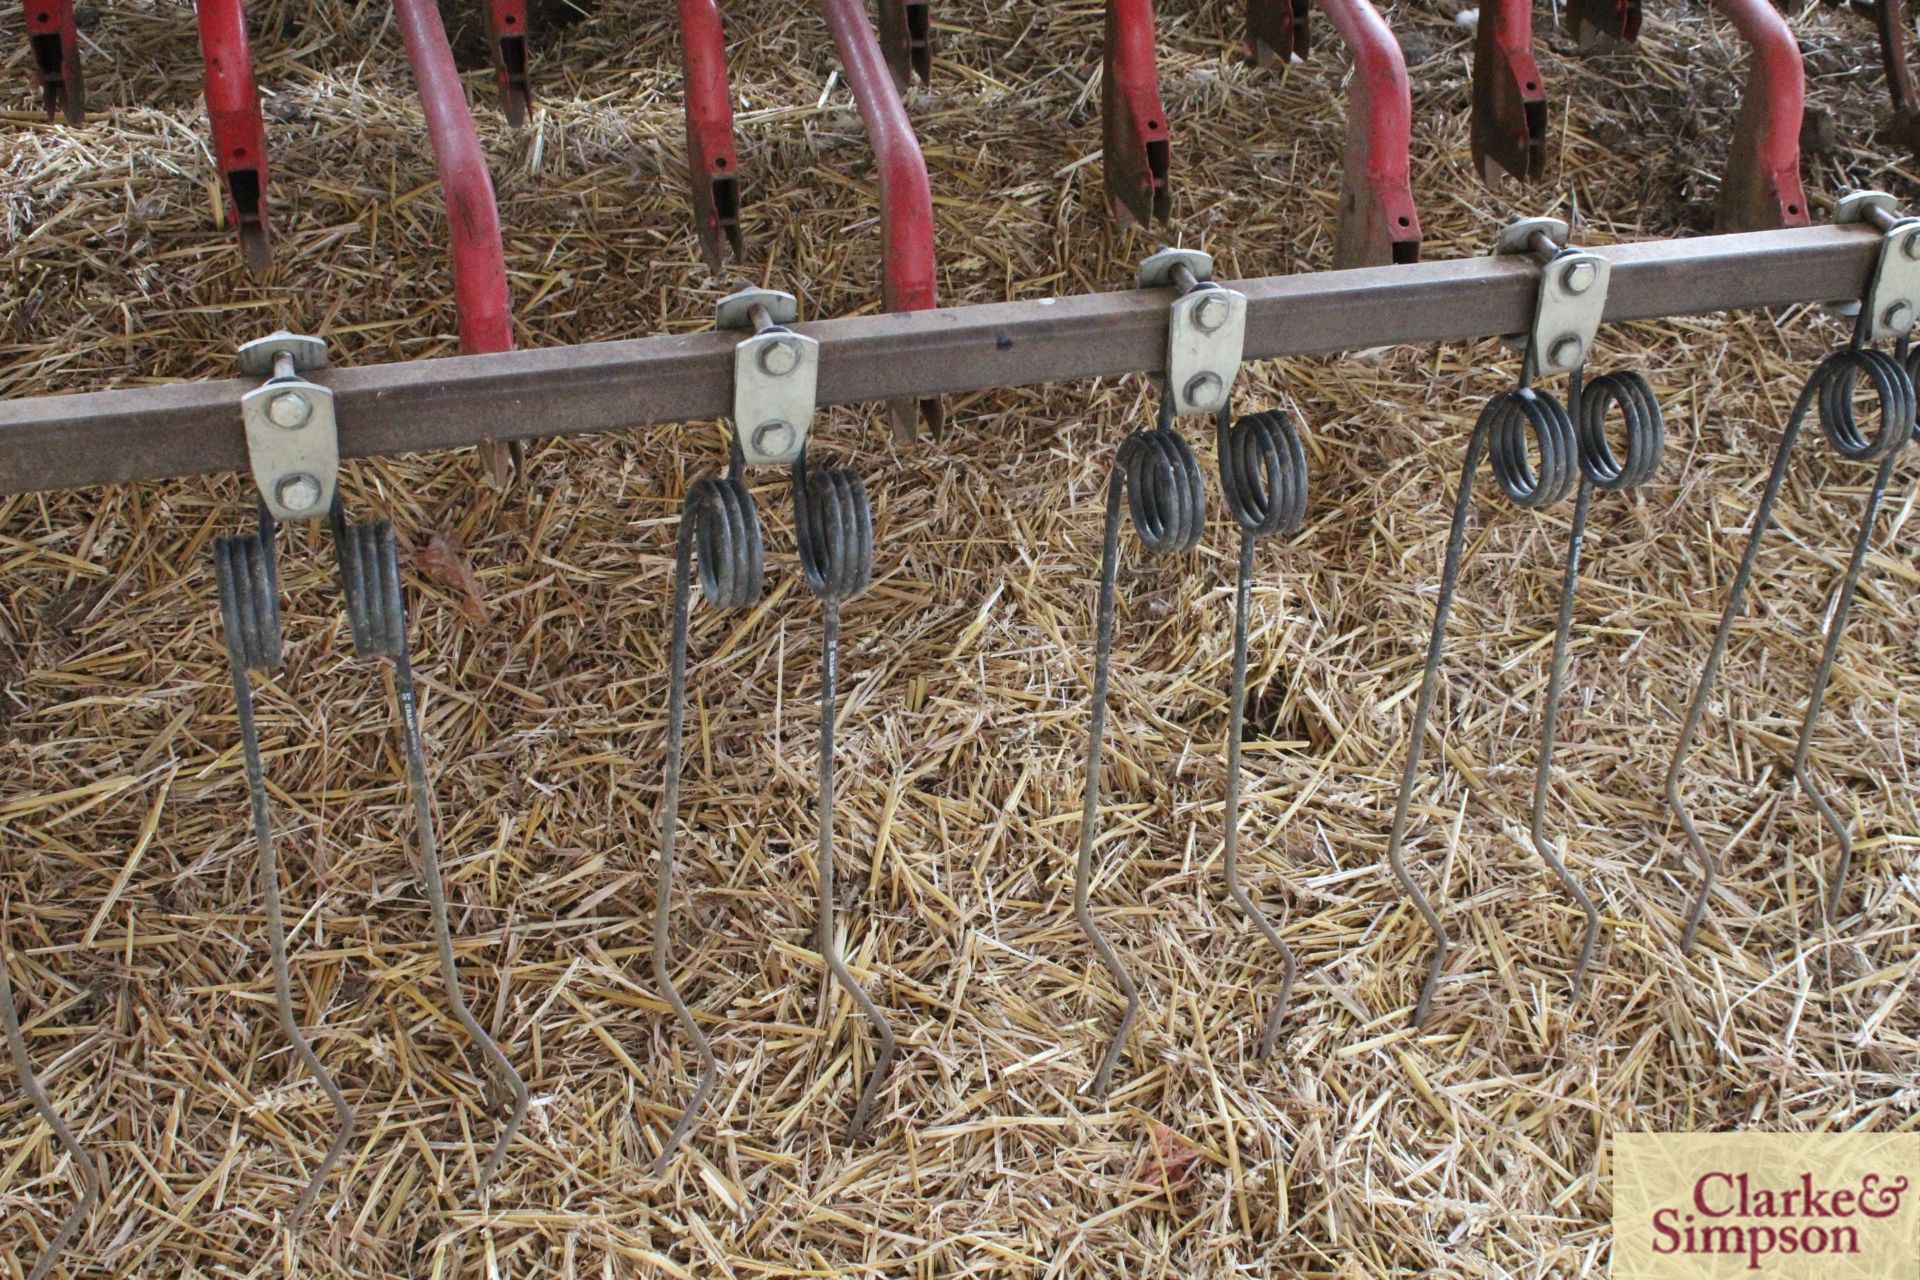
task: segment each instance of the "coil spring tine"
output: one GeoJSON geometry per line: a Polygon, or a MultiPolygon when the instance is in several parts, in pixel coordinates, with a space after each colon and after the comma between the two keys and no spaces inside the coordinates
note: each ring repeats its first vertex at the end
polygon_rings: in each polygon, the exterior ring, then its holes
{"type": "Polygon", "coordinates": [[[53,1105],[31,1063],[18,1014],[9,971],[11,922],[0,918],[0,1024],[4,1030],[20,1086],[37,1113],[72,1160],[82,1182],[79,1199],[62,1221],[30,1273],[27,1280],[44,1280],[92,1212],[102,1195],[100,1170],[53,1105]]]}
{"type": "Polygon", "coordinates": [[[1569,659],[1572,617],[1593,490],[1625,491],[1643,483],[1657,467],[1664,449],[1664,420],[1650,384],[1637,372],[1604,374],[1583,389],[1581,372],[1574,372],[1569,389],[1569,414],[1577,428],[1580,471],[1558,612],[1533,793],[1529,832],[1531,846],[1584,914],[1585,924],[1580,951],[1570,982],[1572,999],[1579,999],[1599,940],[1600,915],[1591,895],[1566,866],[1544,833],[1546,809],[1551,779],[1551,764],[1569,659]],[[1623,414],[1627,458],[1617,458],[1605,432],[1609,410],[1616,405],[1623,414]]]}
{"type": "Polygon", "coordinates": [[[653,1162],[650,1176],[661,1177],[718,1082],[718,1064],[709,1041],[674,982],[671,969],[670,927],[678,805],[683,766],[683,736],[693,560],[697,546],[702,594],[711,605],[729,609],[747,607],[759,598],[763,574],[763,540],[755,502],[740,474],[736,455],[735,469],[725,478],[697,481],[683,502],[676,551],[665,773],[661,799],[658,872],[652,961],[655,979],[686,1035],[694,1041],[701,1066],[696,1088],[653,1162]]]}
{"type": "Polygon", "coordinates": [[[348,524],[336,504],[333,520],[341,582],[357,653],[364,658],[384,658],[392,665],[423,881],[428,897],[442,979],[451,1011],[512,1096],[512,1110],[477,1178],[482,1195],[486,1195],[529,1106],[529,1089],[500,1046],[472,1014],[460,986],[439,858],[432,794],[426,771],[418,717],[417,694],[406,637],[406,604],[400,578],[396,543],[391,523],[385,520],[348,524]]]}
{"type": "MultiPolygon", "coordinates": [[[[1812,740],[1868,550],[1871,546],[1874,523],[1900,456],[1898,447],[1883,457],[1864,508],[1849,564],[1840,586],[1821,659],[1810,693],[1795,753],[1793,770],[1797,783],[1814,802],[1825,823],[1841,847],[1823,908],[1829,923],[1837,917],[1853,854],[1853,844],[1849,826],[1810,773],[1809,758],[1812,740]]],[[[1920,355],[1907,355],[1905,339],[1901,344],[1902,365],[1911,379],[1920,355]]],[[[1920,422],[1916,422],[1913,439],[1920,440],[1920,422]]]]}
{"type": "Polygon", "coordinates": [[[1093,848],[1097,830],[1116,590],[1121,510],[1126,498],[1138,537],[1151,555],[1191,551],[1199,542],[1205,520],[1205,486],[1199,465],[1187,443],[1171,425],[1170,403],[1163,399],[1158,426],[1133,432],[1120,446],[1108,491],[1097,614],[1097,637],[1082,819],[1075,877],[1075,912],[1077,921],[1125,997],[1125,1010],[1103,1053],[1089,1092],[1094,1098],[1104,1098],[1140,1004],[1139,988],[1098,926],[1089,905],[1093,848]]]}
{"type": "Polygon", "coordinates": [[[1452,945],[1438,913],[1408,871],[1403,858],[1403,845],[1445,645],[1446,631],[1464,551],[1466,529],[1475,476],[1483,456],[1489,458],[1497,482],[1508,497],[1523,507],[1543,507],[1564,498],[1573,482],[1578,450],[1572,422],[1564,408],[1549,395],[1523,385],[1492,397],[1479,416],[1466,449],[1445,552],[1442,576],[1388,847],[1388,859],[1393,875],[1435,938],[1435,945],[1410,1025],[1423,1027],[1452,945]],[[1529,439],[1539,455],[1538,466],[1528,456],[1529,439]]]}
{"type": "Polygon", "coordinates": [[[803,575],[824,609],[821,710],[821,741],[818,774],[818,851],[815,864],[819,893],[817,943],[829,971],[828,990],[836,977],[864,1014],[879,1042],[875,1061],[858,1101],[848,1132],[849,1142],[860,1142],[878,1093],[889,1075],[897,1047],[892,1025],[845,962],[836,929],[833,817],[838,640],[841,604],[863,592],[870,581],[873,552],[871,513],[864,484],[856,471],[843,468],[808,468],[804,448],[791,469],[798,546],[803,575]]]}
{"type": "Polygon", "coordinates": [[[264,513],[259,533],[217,539],[214,559],[257,851],[258,876],[274,983],[276,1011],[283,1034],[332,1107],[336,1117],[335,1133],[326,1153],[310,1177],[287,1221],[289,1229],[297,1226],[344,1153],[357,1127],[354,1111],[300,1027],[292,1001],[290,969],[279,884],[279,866],[248,670],[273,671],[280,665],[282,639],[273,525],[264,513]]]}
{"type": "Polygon", "coordinates": [[[1683,953],[1691,949],[1717,877],[1717,862],[1699,832],[1680,789],[1680,778],[1713,688],[1734,625],[1741,612],[1761,543],[1768,530],[1790,458],[1809,411],[1816,406],[1829,441],[1845,456],[1856,461],[1885,461],[1913,434],[1915,417],[1915,388],[1906,368],[1887,354],[1863,347],[1858,329],[1853,344],[1826,357],[1809,377],[1787,421],[1717,630],[1695,688],[1665,781],[1666,800],[1683,830],[1702,879],[1686,919],[1680,945],[1683,953]],[[1860,430],[1852,404],[1855,381],[1864,375],[1879,400],[1879,426],[1871,438],[1860,430]]]}
{"type": "Polygon", "coordinates": [[[1296,956],[1267,915],[1257,906],[1242,882],[1237,851],[1249,640],[1251,583],[1256,540],[1293,531],[1304,518],[1307,494],[1306,456],[1293,421],[1285,412],[1269,411],[1233,420],[1230,409],[1223,407],[1216,420],[1221,488],[1229,510],[1242,530],[1236,588],[1224,824],[1225,879],[1231,897],[1281,958],[1282,975],[1275,1003],[1263,1025],[1259,1053],[1264,1058],[1274,1051],[1297,973],[1296,956]]]}

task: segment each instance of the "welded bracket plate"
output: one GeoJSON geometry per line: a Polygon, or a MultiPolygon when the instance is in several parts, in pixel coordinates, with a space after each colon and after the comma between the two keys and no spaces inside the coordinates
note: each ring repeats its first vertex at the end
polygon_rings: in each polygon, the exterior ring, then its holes
{"type": "Polygon", "coordinates": [[[273,517],[281,521],[318,518],[330,510],[337,484],[339,449],[333,391],[299,376],[328,366],[324,340],[281,332],[243,344],[239,352],[240,371],[251,376],[269,376],[263,385],[242,395],[241,410],[252,474],[261,495],[273,517]]]}
{"type": "Polygon", "coordinates": [[[1141,262],[1137,277],[1140,288],[1177,287],[1177,268],[1185,267],[1197,283],[1170,305],[1166,382],[1175,416],[1217,412],[1227,401],[1243,356],[1248,303],[1245,295],[1211,282],[1213,267],[1210,255],[1192,250],[1164,249],[1141,262]]]}
{"type": "MultiPolygon", "coordinates": [[[[1920,218],[1898,218],[1897,201],[1886,193],[1856,190],[1837,199],[1833,217],[1836,224],[1865,222],[1868,208],[1876,208],[1895,218],[1883,233],[1882,247],[1865,299],[1869,321],[1868,341],[1899,338],[1911,332],[1920,309],[1920,218]]],[[[1848,308],[1847,313],[1858,315],[1857,308],[1848,308]]]]}
{"type": "Polygon", "coordinates": [[[1518,220],[1502,229],[1495,253],[1502,255],[1535,255],[1535,234],[1544,234],[1562,251],[1542,265],[1541,281],[1527,344],[1529,365],[1536,375],[1571,371],[1584,363],[1604,316],[1611,270],[1610,261],[1594,253],[1567,250],[1568,226],[1558,219],[1532,218],[1518,220]]]}
{"type": "Polygon", "coordinates": [[[736,345],[734,359],[734,423],[744,461],[757,465],[790,465],[804,449],[817,401],[819,345],[816,339],[793,333],[783,326],[798,320],[797,301],[792,295],[776,291],[748,288],[725,297],[717,305],[717,325],[723,329],[756,328],[752,313],[755,306],[764,307],[770,323],[736,345]]]}

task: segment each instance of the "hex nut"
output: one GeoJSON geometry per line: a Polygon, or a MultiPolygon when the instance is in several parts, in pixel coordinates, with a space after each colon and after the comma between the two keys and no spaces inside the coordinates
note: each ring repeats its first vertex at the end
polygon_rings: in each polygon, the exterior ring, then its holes
{"type": "Polygon", "coordinates": [[[312,404],[298,391],[289,390],[280,392],[271,398],[267,406],[267,416],[275,425],[290,430],[300,428],[308,422],[312,414],[312,404]]]}
{"type": "Polygon", "coordinates": [[[294,473],[280,479],[275,488],[275,495],[282,507],[289,511],[298,512],[310,511],[319,504],[322,493],[320,482],[314,477],[305,473],[294,473]]]}

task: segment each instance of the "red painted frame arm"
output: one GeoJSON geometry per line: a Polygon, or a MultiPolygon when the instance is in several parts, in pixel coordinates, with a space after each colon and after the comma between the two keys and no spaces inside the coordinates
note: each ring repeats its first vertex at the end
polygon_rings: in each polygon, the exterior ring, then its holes
{"type": "MultiPolygon", "coordinates": [[[[924,158],[861,0],[820,0],[820,6],[833,35],[843,67],[852,87],[876,160],[879,173],[883,264],[883,301],[887,312],[927,310],[937,306],[933,211],[930,184],[924,158]]],[[[914,401],[904,400],[889,403],[896,438],[911,439],[914,428],[914,401]]],[[[937,397],[919,401],[919,417],[937,437],[943,425],[943,410],[937,397]]]]}
{"type": "Polygon", "coordinates": [[[1103,164],[1109,208],[1117,215],[1123,212],[1144,228],[1171,218],[1171,153],[1170,130],[1157,87],[1153,0],[1107,0],[1103,74],[1103,164]]]}
{"type": "Polygon", "coordinates": [[[1797,43],[1784,19],[1767,0],[1714,0],[1714,7],[1733,23],[1751,48],[1751,65],[1721,183],[1715,223],[1720,231],[1749,231],[1808,225],[1810,217],[1799,174],[1799,140],[1804,104],[1804,65],[1797,43]]]}
{"type": "Polygon", "coordinates": [[[204,86],[214,158],[228,197],[230,215],[248,265],[257,271],[266,269],[271,259],[265,203],[268,175],[267,145],[256,83],[253,75],[242,0],[197,0],[197,18],[204,65],[204,86]]]}
{"type": "Polygon", "coordinates": [[[84,121],[85,107],[84,81],[78,51],[72,0],[23,0],[30,48],[49,120],[62,108],[68,122],[77,125],[84,121]]]}
{"type": "Polygon", "coordinates": [[[1403,52],[1382,15],[1366,0],[1320,0],[1321,6],[1352,55],[1355,69],[1349,88],[1347,136],[1334,268],[1418,262],[1422,235],[1410,188],[1410,145],[1412,114],[1410,84],[1403,52]]]}
{"type": "Polygon", "coordinates": [[[1476,35],[1471,81],[1470,147],[1473,162],[1484,183],[1496,188],[1502,172],[1523,183],[1544,177],[1547,159],[1548,111],[1544,83],[1533,50],[1531,0],[1483,0],[1476,35]]]}
{"type": "Polygon", "coordinates": [[[531,97],[527,66],[527,42],[528,14],[525,0],[486,0],[486,16],[503,111],[512,127],[517,128],[523,125],[530,111],[531,97]]]}
{"type": "Polygon", "coordinates": [[[724,34],[717,0],[679,0],[687,154],[690,172],[690,193],[696,219],[696,231],[705,261],[716,274],[724,268],[730,248],[733,255],[744,254],[744,242],[740,220],[739,164],[735,148],[724,34]]]}

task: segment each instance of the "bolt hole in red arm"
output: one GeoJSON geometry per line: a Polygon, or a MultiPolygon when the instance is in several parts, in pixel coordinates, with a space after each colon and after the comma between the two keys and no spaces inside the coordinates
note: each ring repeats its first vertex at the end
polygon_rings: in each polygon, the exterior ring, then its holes
{"type": "Polygon", "coordinates": [[[1144,229],[1171,218],[1170,160],[1170,130],[1157,87],[1154,14],[1151,0],[1107,0],[1103,74],[1103,160],[1109,209],[1117,220],[1124,221],[1128,215],[1144,229]]]}
{"type": "Polygon", "coordinates": [[[1403,52],[1381,14],[1366,0],[1320,0],[1320,5],[1354,58],[1354,73],[1350,83],[1345,157],[1335,252],[1335,268],[1411,263],[1419,261],[1421,232],[1410,188],[1411,93],[1403,52]]]}
{"type": "Polygon", "coordinates": [[[687,149],[697,234],[704,258],[712,271],[721,272],[730,252],[737,257],[745,252],[740,217],[739,163],[735,149],[724,36],[717,0],[677,0],[681,26],[687,149]]]}
{"type": "MultiPolygon", "coordinates": [[[[820,0],[820,7],[831,30],[846,75],[852,87],[877,164],[880,186],[884,307],[891,313],[933,309],[937,305],[931,189],[925,162],[862,0],[820,0]]],[[[937,396],[918,400],[904,399],[888,402],[895,440],[912,441],[917,416],[937,439],[944,427],[944,409],[937,396]]]]}
{"type": "Polygon", "coordinates": [[[1714,7],[1734,24],[1751,49],[1749,74],[1722,176],[1716,214],[1716,229],[1727,232],[1762,230],[1808,225],[1810,217],[1799,174],[1799,140],[1804,104],[1804,65],[1795,39],[1784,19],[1767,0],[1714,0],[1714,7]]]}
{"type": "Polygon", "coordinates": [[[879,37],[888,66],[898,90],[904,94],[916,75],[923,85],[931,83],[933,41],[931,22],[931,5],[925,0],[878,0],[879,37]]]}
{"type": "Polygon", "coordinates": [[[1531,0],[1483,0],[1479,13],[1471,80],[1470,148],[1473,161],[1484,184],[1497,189],[1503,173],[1520,182],[1537,181],[1545,175],[1548,115],[1544,83],[1534,55],[1531,19],[1531,0]]]}
{"type": "Polygon", "coordinates": [[[524,124],[530,111],[531,97],[527,66],[527,39],[528,15],[525,0],[486,0],[486,13],[503,111],[511,127],[518,128],[524,124]]]}
{"type": "Polygon", "coordinates": [[[84,83],[78,51],[72,0],[25,0],[24,7],[30,49],[49,119],[62,109],[68,122],[75,125],[83,123],[85,111],[84,83]]]}
{"type": "MultiPolygon", "coordinates": [[[[495,192],[435,0],[395,0],[395,8],[422,103],[444,198],[452,247],[455,298],[462,355],[505,353],[513,348],[510,299],[495,192]]],[[[485,452],[494,480],[504,483],[511,471],[511,456],[506,446],[489,441],[485,452]]]]}
{"type": "Polygon", "coordinates": [[[271,259],[265,203],[268,175],[266,141],[241,0],[197,0],[197,15],[204,65],[204,87],[215,161],[228,198],[229,212],[249,268],[264,272],[271,259]]]}

